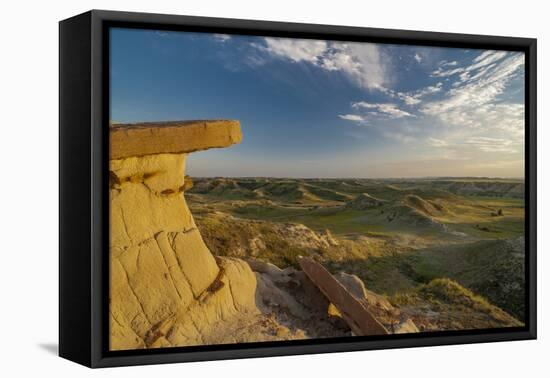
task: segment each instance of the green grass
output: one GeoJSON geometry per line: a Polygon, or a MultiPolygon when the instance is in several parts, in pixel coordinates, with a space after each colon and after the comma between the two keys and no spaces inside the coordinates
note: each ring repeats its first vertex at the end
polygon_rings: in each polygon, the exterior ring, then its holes
{"type": "Polygon", "coordinates": [[[267,220],[274,220],[278,219],[285,221],[299,214],[310,211],[308,208],[295,207],[271,206],[264,206],[252,203],[242,206],[235,207],[230,211],[235,215],[244,218],[250,219],[267,220]]]}
{"type": "Polygon", "coordinates": [[[524,319],[524,297],[525,293],[524,280],[524,245],[522,241],[513,242],[497,240],[487,240],[469,243],[439,246],[411,252],[402,261],[408,265],[409,276],[419,282],[428,282],[434,279],[446,277],[453,279],[489,299],[494,303],[520,319],[524,319]]]}
{"type": "Polygon", "coordinates": [[[482,329],[500,327],[516,327],[524,324],[504,311],[490,303],[484,298],[467,289],[455,281],[445,278],[439,278],[419,286],[412,290],[397,294],[390,298],[392,303],[406,309],[412,316],[414,322],[421,331],[467,329],[482,329]],[[431,316],[424,316],[427,311],[431,312],[431,316]]]}
{"type": "MultiPolygon", "coordinates": [[[[510,314],[521,320],[524,316],[524,275],[523,246],[510,247],[510,241],[524,235],[524,199],[494,196],[500,187],[489,187],[491,196],[461,195],[445,189],[457,181],[468,184],[468,180],[359,180],[238,179],[235,183],[224,179],[210,192],[195,192],[189,203],[205,242],[214,254],[245,258],[252,257],[273,263],[281,267],[297,266],[297,255],[313,256],[332,272],[344,271],[359,276],[369,289],[393,298],[394,303],[410,307],[419,314],[416,320],[423,330],[481,328],[519,324],[510,314]],[[327,248],[307,248],[285,234],[283,224],[300,223],[319,233],[328,229],[338,240],[340,245],[327,248]],[[380,206],[359,210],[345,204],[363,193],[386,201],[380,206]],[[439,313],[436,323],[423,323],[427,309],[439,313]],[[252,252],[249,241],[259,236],[265,244],[252,252]],[[503,216],[493,216],[501,208],[503,216]],[[233,218],[215,212],[230,214],[233,218]]],[[[521,180],[479,180],[484,185],[496,182],[503,185],[517,185],[521,180]]],[[[200,183],[203,190],[208,181],[200,183]]]]}
{"type": "Polygon", "coordinates": [[[298,245],[292,238],[285,238],[281,233],[281,228],[275,226],[270,222],[240,220],[225,216],[216,215],[216,216],[207,215],[196,217],[195,221],[207,246],[215,255],[245,258],[253,257],[272,263],[282,268],[290,266],[298,267],[297,256],[309,256],[312,252],[323,253],[321,249],[298,245]],[[261,239],[260,245],[252,248],[250,240],[261,239]]]}

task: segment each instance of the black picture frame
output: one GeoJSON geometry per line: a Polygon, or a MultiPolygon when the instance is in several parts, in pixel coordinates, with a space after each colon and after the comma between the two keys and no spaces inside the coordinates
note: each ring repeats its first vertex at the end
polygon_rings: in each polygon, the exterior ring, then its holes
{"type": "Polygon", "coordinates": [[[303,354],[519,340],[535,339],[537,334],[536,297],[536,39],[320,25],[213,18],[93,10],[62,21],[59,25],[59,128],[60,209],[59,244],[59,356],[90,367],[102,367],[303,354]],[[525,327],[466,331],[449,331],[415,334],[308,340],[119,351],[108,351],[108,247],[109,243],[108,196],[109,48],[108,29],[114,26],[120,27],[219,33],[392,43],[414,45],[511,50],[524,52],[526,60],[525,121],[525,144],[526,308],[525,327]]]}

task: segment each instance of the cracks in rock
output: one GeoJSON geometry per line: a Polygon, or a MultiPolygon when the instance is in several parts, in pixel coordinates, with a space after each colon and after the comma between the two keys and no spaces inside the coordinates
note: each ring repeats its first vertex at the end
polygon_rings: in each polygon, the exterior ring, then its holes
{"type": "MultiPolygon", "coordinates": [[[[119,210],[122,224],[120,228],[121,244],[129,245],[118,246],[116,251],[112,249],[111,256],[111,264],[115,261],[120,264],[130,292],[118,300],[126,301],[131,311],[119,313],[119,318],[112,317],[114,327],[129,328],[146,347],[161,347],[173,344],[179,335],[179,328],[172,323],[175,318],[185,314],[185,322],[188,326],[186,333],[202,343],[208,338],[209,327],[205,327],[201,312],[194,314],[188,307],[217,305],[217,301],[210,299],[214,294],[223,289],[225,285],[229,285],[228,293],[231,297],[233,309],[238,310],[229,280],[224,280],[225,272],[221,266],[218,274],[208,287],[196,295],[190,280],[184,270],[187,260],[183,257],[181,249],[187,247],[175,238],[180,234],[199,232],[192,219],[192,214],[186,212],[184,216],[190,218],[190,224],[183,223],[181,227],[189,227],[182,230],[168,230],[161,228],[155,234],[154,229],[142,235],[130,235],[135,229],[129,217],[131,212],[121,206],[119,210]],[[148,290],[133,272],[134,267],[123,258],[129,250],[137,254],[134,261],[139,272],[146,269],[149,255],[160,252],[164,268],[157,276],[164,281],[167,290],[171,284],[177,294],[177,298],[172,297],[181,304],[167,312],[147,314],[144,306],[148,306],[148,311],[155,311],[146,300],[147,293],[142,290],[148,290]],[[149,248],[154,248],[151,239],[155,239],[158,251],[154,252],[149,248]],[[162,240],[157,238],[161,232],[165,233],[162,240]],[[137,307],[133,303],[132,295],[137,303],[137,307]],[[138,292],[144,298],[141,302],[138,292]],[[131,283],[137,284],[135,289],[131,283]],[[132,316],[132,321],[126,324],[132,316]],[[138,247],[138,251],[132,250],[138,247]],[[194,332],[196,336],[191,336],[194,332]]],[[[116,171],[110,171],[109,182],[112,195],[128,194],[127,190],[136,190],[142,195],[160,197],[155,201],[180,201],[174,196],[182,196],[185,191],[193,187],[193,182],[189,176],[185,176],[183,182],[179,180],[164,181],[164,177],[154,177],[167,173],[162,171],[134,174],[124,177],[117,175],[116,171]],[[139,186],[126,186],[134,183],[139,186]],[[167,185],[163,182],[173,182],[167,185]],[[145,186],[147,192],[140,186],[145,186]]],[[[225,306],[230,310],[229,299],[224,299],[225,306]]],[[[120,197],[122,201],[126,201],[126,197],[120,197]]]]}
{"type": "MultiPolygon", "coordinates": [[[[146,333],[144,341],[147,347],[151,347],[159,338],[164,337],[166,338],[167,332],[165,333],[162,328],[167,325],[168,321],[173,323],[175,317],[172,315],[152,326],[146,333]]],[[[173,327],[170,327],[168,331],[171,331],[173,327]]],[[[166,341],[171,344],[167,339],[166,341]]]]}
{"type": "MultiPolygon", "coordinates": [[[[171,266],[168,266],[168,264],[165,258],[160,245],[159,244],[157,239],[156,238],[157,234],[154,238],[163,261],[165,266],[166,266],[172,285],[173,285],[180,300],[180,301],[184,300],[176,284],[173,276],[171,270],[171,266]]],[[[185,276],[183,277],[187,279],[185,276]]]]}
{"type": "MultiPolygon", "coordinates": [[[[178,267],[181,272],[183,277],[184,277],[192,291],[193,293],[193,286],[190,280],[185,273],[183,267],[182,263],[177,253],[176,254],[175,242],[175,238],[177,234],[178,233],[167,233],[167,238],[170,248],[172,252],[175,257],[178,267]]],[[[195,226],[191,228],[180,232],[184,233],[187,233],[195,230],[199,231],[198,230],[195,226]]],[[[198,299],[198,296],[193,295],[194,299],[198,299]]]]}
{"type": "Polygon", "coordinates": [[[130,241],[131,243],[132,239],[130,236],[127,224],[125,219],[124,212],[122,207],[120,207],[120,214],[123,225],[124,230],[125,234],[130,241]]]}
{"type": "Polygon", "coordinates": [[[195,321],[192,317],[193,316],[189,316],[189,320],[191,320],[191,323],[192,325],[195,329],[199,338],[200,343],[204,343],[203,340],[203,336],[201,331],[197,325],[195,321]]]}
{"type": "MultiPolygon", "coordinates": [[[[231,297],[233,306],[236,312],[238,312],[238,309],[233,292],[232,286],[230,281],[229,278],[227,279],[228,283],[229,293],[231,297]]],[[[222,271],[222,269],[224,268],[220,267],[220,271],[222,271]]]]}
{"type": "Polygon", "coordinates": [[[171,326],[167,331],[165,335],[165,337],[169,342],[175,330],[175,327],[173,326],[171,326]]]}
{"type": "Polygon", "coordinates": [[[135,321],[137,317],[138,319],[139,314],[138,314],[134,315],[134,316],[130,322],[130,324],[133,324],[135,321]]]}
{"type": "MultiPolygon", "coordinates": [[[[199,294],[197,299],[200,303],[204,303],[214,294],[220,290],[225,286],[223,279],[225,276],[225,270],[220,265],[218,274],[214,280],[204,291],[199,294]]],[[[232,298],[233,296],[231,291],[231,287],[228,279],[228,284],[232,298]]],[[[234,304],[234,299],[233,302],[234,304]]]]}
{"type": "MultiPolygon", "coordinates": [[[[129,328],[138,341],[140,341],[144,344],[146,344],[144,339],[137,333],[135,329],[132,328],[132,323],[135,319],[137,316],[136,314],[132,320],[132,322],[130,322],[130,324],[129,328]]],[[[126,328],[117,318],[111,310],[110,313],[111,317],[118,326],[124,329],[126,328]]]]}
{"type": "Polygon", "coordinates": [[[147,331],[145,338],[145,342],[148,347],[149,347],[156,341],[161,337],[165,335],[160,331],[160,325],[157,324],[147,331]]]}
{"type": "MultiPolygon", "coordinates": [[[[135,244],[125,245],[127,246],[121,246],[121,251],[115,256],[113,257],[118,258],[123,254],[129,250],[132,246],[140,247],[145,244],[156,238],[156,236],[161,232],[158,232],[152,236],[145,239],[135,244]]],[[[181,233],[187,233],[196,230],[198,230],[197,227],[191,227],[191,228],[180,230],[182,231],[175,231],[167,233],[167,234],[174,233],[174,234],[181,233]]],[[[173,241],[174,237],[172,237],[173,241]]],[[[172,247],[172,243],[170,243],[171,245],[172,247]]]]}
{"type": "Polygon", "coordinates": [[[122,268],[123,272],[124,271],[128,286],[138,304],[139,304],[141,310],[144,315],[145,318],[151,327],[152,323],[148,317],[141,302],[130,282],[128,274],[123,264],[119,261],[118,262],[122,268]]]}
{"type": "Polygon", "coordinates": [[[124,328],[124,326],[117,318],[113,313],[114,312],[110,311],[111,318],[122,328],[124,328]]]}
{"type": "Polygon", "coordinates": [[[138,248],[136,259],[136,266],[138,270],[142,270],[141,265],[141,259],[142,249],[140,245],[138,248]]]}

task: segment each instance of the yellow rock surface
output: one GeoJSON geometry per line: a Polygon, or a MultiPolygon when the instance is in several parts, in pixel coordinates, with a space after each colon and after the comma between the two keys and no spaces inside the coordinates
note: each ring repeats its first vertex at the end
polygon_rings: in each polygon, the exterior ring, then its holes
{"type": "Polygon", "coordinates": [[[166,153],[188,153],[213,148],[227,147],[233,144],[240,143],[242,138],[239,122],[234,120],[199,120],[191,121],[152,122],[133,124],[116,124],[110,128],[110,159],[119,159],[127,157],[166,153]]]}
{"type": "Polygon", "coordinates": [[[228,273],[223,273],[215,259],[204,243],[185,201],[183,191],[187,188],[185,174],[186,152],[213,147],[226,146],[240,141],[240,129],[237,121],[214,121],[199,123],[171,123],[162,125],[142,124],[132,127],[124,125],[111,129],[111,156],[122,156],[110,161],[110,346],[112,350],[185,345],[186,340],[200,340],[201,334],[186,333],[187,337],[179,337],[177,319],[187,316],[190,321],[182,327],[197,330],[195,324],[203,328],[237,312],[236,306],[244,312],[254,309],[253,300],[246,300],[246,294],[254,299],[255,275],[237,262],[224,262],[228,273]],[[238,295],[233,299],[230,282],[232,276],[238,295]],[[141,145],[141,152],[136,150],[141,145]]]}
{"type": "Polygon", "coordinates": [[[159,154],[139,158],[135,157],[110,161],[110,228],[111,246],[124,247],[137,244],[151,238],[160,231],[183,231],[192,229],[196,227],[190,212],[185,202],[182,198],[182,188],[185,183],[184,173],[187,154],[159,154]]]}
{"type": "Polygon", "coordinates": [[[257,306],[259,287],[267,286],[244,260],[233,258],[214,257],[205,244],[185,201],[184,191],[192,186],[192,181],[185,176],[185,164],[189,152],[206,148],[227,146],[241,140],[239,124],[235,121],[202,121],[158,124],[118,125],[111,129],[110,195],[110,350],[117,350],[294,339],[306,338],[304,330],[288,328],[275,319],[272,313],[265,313],[257,306]]]}

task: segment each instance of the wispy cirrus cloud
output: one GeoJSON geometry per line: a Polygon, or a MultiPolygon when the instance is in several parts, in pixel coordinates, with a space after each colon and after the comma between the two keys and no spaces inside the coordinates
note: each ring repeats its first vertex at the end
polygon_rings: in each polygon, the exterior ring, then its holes
{"type": "Polygon", "coordinates": [[[389,89],[385,88],[381,90],[392,98],[398,99],[402,101],[407,105],[411,106],[419,104],[422,100],[423,97],[439,92],[442,90],[443,83],[439,82],[434,85],[428,86],[414,91],[402,92],[389,89]]]}
{"type": "Polygon", "coordinates": [[[328,45],[326,41],[316,40],[294,39],[272,38],[264,38],[265,45],[258,43],[254,43],[253,46],[276,57],[287,59],[293,62],[300,62],[304,61],[316,65],[320,65],[322,62],[322,57],[327,48],[328,45]]]}
{"type": "Polygon", "coordinates": [[[508,92],[511,80],[521,74],[524,63],[523,54],[499,51],[483,51],[471,58],[469,62],[460,62],[456,60],[440,61],[437,69],[427,74],[426,82],[440,76],[441,81],[415,90],[403,91],[383,87],[378,91],[394,101],[382,102],[362,101],[351,103],[354,113],[341,118],[363,125],[373,126],[379,134],[404,144],[414,141],[424,140],[426,145],[438,151],[438,156],[452,156],[455,160],[462,156],[478,157],[521,153],[523,144],[524,122],[524,105],[501,96],[508,92]]]}
{"type": "MultiPolygon", "coordinates": [[[[112,69],[119,76],[113,78],[113,118],[128,122],[166,117],[199,119],[231,116],[248,125],[250,137],[239,149],[224,152],[239,159],[234,175],[314,176],[325,177],[473,176],[521,177],[524,173],[524,147],[525,88],[523,56],[519,52],[381,44],[360,44],[343,42],[268,38],[252,35],[165,32],[129,34],[126,30],[113,30],[112,46],[125,54],[113,54],[112,69]],[[148,65],[134,65],[132,71],[125,68],[142,58],[142,52],[126,48],[130,42],[147,49],[148,65]],[[214,79],[199,81],[199,96],[189,89],[198,74],[214,79]],[[308,132],[299,132],[298,127],[306,127],[308,132]],[[135,90],[148,86],[146,93],[135,90]],[[315,143],[311,143],[311,134],[315,134],[315,143]],[[201,53],[188,54],[191,49],[201,53]],[[148,106],[134,106],[143,102],[148,106]]],[[[210,160],[205,153],[201,172],[207,175],[216,174],[212,169],[212,161],[219,161],[217,154],[210,160]]],[[[216,172],[225,167],[214,162],[216,172]]]]}
{"type": "Polygon", "coordinates": [[[477,148],[484,152],[503,152],[507,153],[512,152],[517,152],[517,149],[513,145],[513,141],[506,139],[500,138],[486,137],[482,137],[478,136],[467,139],[464,143],[465,145],[477,148]]]}
{"type": "Polygon", "coordinates": [[[450,140],[439,139],[432,137],[428,138],[428,144],[443,151],[447,154],[451,153],[454,157],[461,156],[474,156],[471,154],[480,153],[489,153],[512,154],[521,153],[521,146],[518,145],[516,140],[484,136],[472,136],[464,139],[460,138],[454,138],[450,140]]]}
{"type": "Polygon", "coordinates": [[[362,123],[366,122],[366,118],[363,116],[355,114],[345,114],[343,115],[339,115],[338,117],[344,120],[353,121],[353,122],[362,123]]]}
{"type": "Polygon", "coordinates": [[[223,43],[228,41],[232,39],[231,35],[225,34],[213,34],[212,38],[213,37],[215,41],[223,43]]]}
{"type": "Polygon", "coordinates": [[[450,67],[458,65],[458,62],[456,60],[452,61],[443,60],[439,62],[439,66],[442,67],[450,67]]]}
{"type": "Polygon", "coordinates": [[[262,43],[254,42],[251,46],[273,57],[297,63],[304,62],[326,71],[343,73],[353,83],[358,87],[371,90],[382,88],[389,80],[389,75],[387,62],[383,62],[382,55],[379,45],[368,43],[348,43],[314,40],[300,39],[272,38],[268,37],[263,39],[262,43]]]}
{"type": "Polygon", "coordinates": [[[469,73],[484,67],[492,64],[500,60],[506,56],[507,52],[502,51],[486,50],[479,55],[473,59],[472,64],[464,67],[450,68],[448,67],[456,67],[459,63],[455,61],[451,62],[443,62],[438,69],[432,72],[431,75],[433,77],[447,77],[459,74],[469,73]]]}
{"type": "MultiPolygon", "coordinates": [[[[323,71],[338,73],[348,78],[356,87],[367,90],[364,101],[351,102],[351,112],[338,114],[338,118],[358,125],[376,129],[378,134],[402,143],[408,143],[414,140],[425,140],[427,145],[449,154],[475,150],[488,153],[500,153],[518,151],[517,145],[509,139],[493,138],[496,129],[511,138],[523,136],[524,104],[501,101],[498,97],[504,93],[511,79],[520,73],[524,62],[524,55],[502,51],[481,51],[468,61],[452,59],[431,63],[433,58],[413,51],[412,59],[426,68],[431,64],[435,65],[419,83],[425,84],[417,89],[403,90],[391,88],[392,74],[391,55],[385,55],[380,45],[302,39],[268,38],[258,38],[247,45],[250,49],[245,63],[252,67],[262,66],[274,60],[309,65],[323,71]],[[445,132],[427,131],[436,126],[435,117],[444,128],[445,132]],[[480,128],[479,132],[469,133],[459,132],[465,127],[480,128]],[[374,102],[369,93],[372,89],[376,91],[374,102]]],[[[215,39],[226,43],[232,36],[216,35],[215,39]]]]}
{"type": "Polygon", "coordinates": [[[385,138],[391,139],[399,142],[403,144],[408,144],[413,142],[417,140],[417,138],[416,137],[406,133],[395,131],[390,131],[386,130],[382,132],[382,134],[385,138]]]}
{"type": "Polygon", "coordinates": [[[434,147],[448,147],[449,145],[449,144],[446,140],[429,137],[428,140],[429,144],[434,147]]]}
{"type": "Polygon", "coordinates": [[[524,62],[523,54],[498,51],[484,51],[472,60],[472,64],[447,70],[438,69],[432,73],[440,77],[444,76],[455,77],[455,82],[442,98],[425,104],[419,109],[421,113],[438,118],[449,125],[487,129],[499,129],[518,134],[523,133],[524,123],[524,105],[520,103],[502,101],[499,96],[503,94],[512,79],[523,72],[524,62]]]}
{"type": "Polygon", "coordinates": [[[408,112],[398,108],[397,104],[387,103],[371,103],[364,101],[356,102],[351,104],[351,107],[355,109],[362,109],[371,114],[386,116],[393,119],[407,117],[414,117],[414,115],[408,112]]]}

